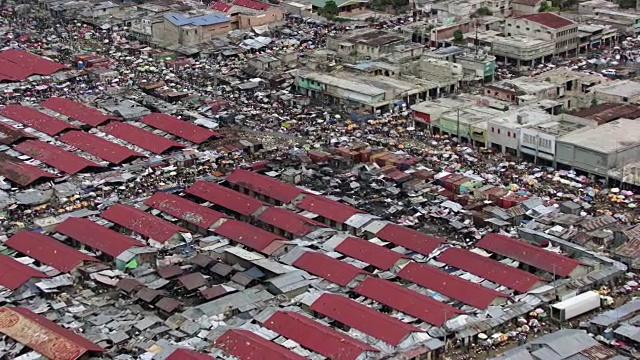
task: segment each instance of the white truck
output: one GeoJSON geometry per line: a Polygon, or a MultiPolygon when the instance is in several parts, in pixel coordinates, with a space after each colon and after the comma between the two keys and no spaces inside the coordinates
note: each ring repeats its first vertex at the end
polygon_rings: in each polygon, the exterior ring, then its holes
{"type": "Polygon", "coordinates": [[[560,321],[565,321],[598,308],[601,306],[600,294],[594,291],[589,291],[563,301],[557,303],[551,306],[551,317],[560,321]]]}

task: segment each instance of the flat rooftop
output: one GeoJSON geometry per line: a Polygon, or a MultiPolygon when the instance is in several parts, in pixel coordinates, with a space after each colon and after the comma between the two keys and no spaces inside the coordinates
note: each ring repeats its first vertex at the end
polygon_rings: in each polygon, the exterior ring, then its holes
{"type": "Polygon", "coordinates": [[[627,97],[640,96],[640,83],[629,80],[623,80],[604,84],[602,84],[592,88],[592,91],[615,96],[627,97]]]}
{"type": "Polygon", "coordinates": [[[620,119],[590,130],[566,135],[560,139],[561,142],[568,143],[602,153],[609,153],[624,149],[636,145],[640,143],[640,121],[627,119],[620,119]]]}
{"type": "Polygon", "coordinates": [[[518,109],[518,110],[507,112],[509,113],[504,113],[500,116],[490,119],[489,122],[511,128],[517,128],[526,127],[547,122],[552,120],[553,116],[541,110],[533,109],[518,109]]]}

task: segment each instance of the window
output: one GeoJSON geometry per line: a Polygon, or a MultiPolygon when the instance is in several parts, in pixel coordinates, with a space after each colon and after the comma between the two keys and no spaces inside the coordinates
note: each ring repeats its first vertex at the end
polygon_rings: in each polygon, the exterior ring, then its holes
{"type": "Polygon", "coordinates": [[[491,127],[491,131],[494,132],[495,132],[495,128],[493,127],[491,127]]]}
{"type": "Polygon", "coordinates": [[[516,134],[515,131],[513,134],[513,138],[516,138],[516,134]]]}
{"type": "Polygon", "coordinates": [[[501,130],[499,129],[498,128],[497,133],[500,134],[501,130]]]}
{"type": "Polygon", "coordinates": [[[512,132],[508,131],[508,137],[511,137],[511,133],[512,132]]]}

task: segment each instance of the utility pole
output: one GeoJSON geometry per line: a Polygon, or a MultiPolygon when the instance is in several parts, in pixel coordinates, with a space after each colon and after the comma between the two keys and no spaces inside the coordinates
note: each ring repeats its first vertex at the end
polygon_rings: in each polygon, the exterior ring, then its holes
{"type": "Polygon", "coordinates": [[[456,135],[458,139],[458,143],[460,143],[460,107],[458,106],[456,110],[457,110],[457,126],[456,135]]]}

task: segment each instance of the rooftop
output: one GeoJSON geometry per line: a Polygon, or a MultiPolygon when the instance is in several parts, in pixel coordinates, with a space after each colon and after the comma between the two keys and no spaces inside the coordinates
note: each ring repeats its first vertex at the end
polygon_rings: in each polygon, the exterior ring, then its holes
{"type": "Polygon", "coordinates": [[[200,144],[206,141],[217,138],[221,138],[224,136],[210,130],[166,114],[152,113],[142,118],[140,121],[145,124],[196,144],[200,144]]]}
{"type": "Polygon", "coordinates": [[[229,22],[230,18],[226,16],[214,13],[190,17],[187,17],[181,14],[175,13],[169,13],[164,15],[165,20],[166,19],[174,25],[179,27],[184,26],[190,25],[199,26],[209,26],[227,22],[229,22]]]}
{"type": "Polygon", "coordinates": [[[61,171],[71,175],[81,172],[94,171],[104,167],[94,162],[56,146],[42,141],[34,140],[26,140],[13,148],[21,153],[55,168],[61,171]]]}
{"type": "Polygon", "coordinates": [[[636,82],[631,80],[620,80],[618,81],[609,82],[597,85],[591,88],[591,92],[599,93],[621,97],[625,97],[630,98],[640,96],[640,82],[636,82]]]}
{"type": "Polygon", "coordinates": [[[576,23],[564,17],[548,12],[541,13],[523,16],[519,18],[522,19],[534,22],[549,28],[558,29],[574,25],[576,25],[576,23]]]}
{"type": "Polygon", "coordinates": [[[242,169],[237,169],[227,176],[226,180],[230,183],[281,202],[287,204],[294,200],[300,195],[307,192],[294,186],[258,173],[242,169]]]}
{"type": "Polygon", "coordinates": [[[137,233],[152,240],[156,241],[162,244],[170,240],[179,233],[188,233],[189,231],[167,221],[161,219],[151,214],[132,206],[120,204],[114,204],[100,214],[101,217],[114,223],[126,229],[137,233]]]}
{"type": "Polygon", "coordinates": [[[250,216],[266,204],[256,199],[220,185],[202,180],[199,180],[185,190],[186,193],[206,201],[223,208],[245,216],[250,216]]]}
{"type": "Polygon", "coordinates": [[[208,229],[219,220],[223,218],[227,218],[227,216],[214,210],[200,205],[180,197],[176,195],[163,192],[156,192],[154,195],[144,201],[144,204],[172,216],[203,229],[208,229]]]}
{"type": "Polygon", "coordinates": [[[40,105],[72,119],[94,127],[96,127],[113,120],[120,120],[114,116],[106,115],[98,110],[72,100],[64,98],[53,97],[47,99],[40,103],[40,105]]]}
{"type": "Polygon", "coordinates": [[[184,145],[135,126],[128,123],[112,122],[103,127],[103,131],[108,134],[156,154],[161,154],[173,149],[184,148],[184,145]]]}
{"type": "Polygon", "coordinates": [[[619,119],[589,130],[577,133],[573,133],[566,135],[559,139],[560,142],[571,144],[605,154],[623,150],[637,145],[640,138],[640,121],[625,119],[619,119]]]}
{"type": "Polygon", "coordinates": [[[58,140],[77,148],[89,154],[113,164],[118,165],[136,158],[145,157],[143,154],[130,149],[87,132],[77,131],[69,131],[58,137],[58,140]]]}
{"type": "Polygon", "coordinates": [[[137,246],[144,246],[141,242],[116,232],[87,219],[83,218],[70,217],[63,222],[57,225],[54,230],[57,232],[67,236],[78,242],[98,251],[102,252],[114,258],[121,254],[132,247],[137,246]]]}
{"type": "Polygon", "coordinates": [[[43,113],[35,109],[20,105],[10,104],[0,108],[0,115],[24,125],[44,133],[50,136],[54,136],[64,131],[78,128],[66,122],[43,113]]]}

